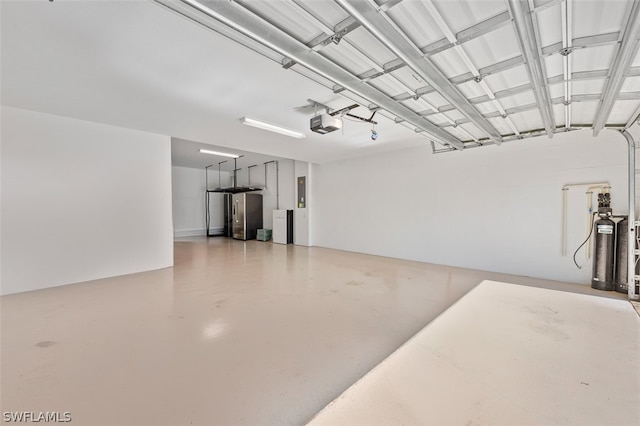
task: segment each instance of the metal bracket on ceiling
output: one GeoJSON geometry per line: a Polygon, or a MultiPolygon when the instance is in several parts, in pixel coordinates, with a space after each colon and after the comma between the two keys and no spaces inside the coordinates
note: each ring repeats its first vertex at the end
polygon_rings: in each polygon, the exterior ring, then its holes
{"type": "Polygon", "coordinates": [[[438,149],[436,149],[434,140],[430,140],[430,141],[432,148],[432,154],[435,154],[447,152],[456,151],[456,148],[452,147],[447,143],[443,143],[444,148],[438,149]]]}
{"type": "Polygon", "coordinates": [[[330,41],[337,45],[342,39],[345,34],[346,36],[346,31],[342,31],[344,32],[337,33],[333,35],[329,38],[330,41]]]}
{"type": "Polygon", "coordinates": [[[343,108],[329,113],[330,116],[345,115],[359,120],[373,124],[379,124],[375,121],[372,120],[375,115],[376,111],[374,111],[370,118],[366,118],[354,115],[349,112],[361,105],[355,104],[351,105],[343,108]]]}
{"type": "Polygon", "coordinates": [[[374,113],[370,118],[366,118],[347,113],[345,115],[359,120],[365,122],[375,125],[379,124],[378,123],[372,119],[375,114],[375,111],[374,113]]]}
{"type": "Polygon", "coordinates": [[[288,58],[284,58],[282,61],[282,66],[284,69],[288,69],[292,67],[292,66],[296,64],[296,62],[288,58]]]}
{"type": "Polygon", "coordinates": [[[559,50],[560,55],[565,56],[567,56],[572,53],[575,49],[574,47],[567,47],[559,50]]]}
{"type": "Polygon", "coordinates": [[[312,101],[315,108],[320,107],[324,109],[326,113],[330,113],[332,110],[332,108],[324,104],[309,99],[309,101],[312,101]]]}
{"type": "Polygon", "coordinates": [[[329,115],[333,116],[347,113],[353,109],[354,109],[360,106],[357,104],[352,104],[352,105],[342,108],[338,110],[332,111],[329,115]]]}

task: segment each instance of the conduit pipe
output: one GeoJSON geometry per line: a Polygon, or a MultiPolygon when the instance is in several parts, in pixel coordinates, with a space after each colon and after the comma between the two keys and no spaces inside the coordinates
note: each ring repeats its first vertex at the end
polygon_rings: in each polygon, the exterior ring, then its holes
{"type": "Polygon", "coordinates": [[[272,160],[264,163],[265,167],[265,188],[266,186],[266,170],[267,164],[274,163],[276,168],[276,209],[279,209],[279,164],[278,160],[272,160]]]}
{"type": "Polygon", "coordinates": [[[629,229],[627,253],[628,279],[628,300],[639,300],[640,296],[635,293],[635,259],[636,225],[635,202],[635,152],[636,144],[631,134],[626,130],[622,130],[621,133],[626,139],[628,144],[628,205],[629,229]]]}
{"type": "Polygon", "coordinates": [[[268,169],[267,164],[268,163],[264,163],[264,175],[265,189],[268,190],[267,172],[268,169]]]}
{"type": "MultiPolygon", "coordinates": [[[[575,187],[586,186],[590,189],[595,188],[600,188],[603,190],[611,188],[608,182],[595,182],[591,183],[568,184],[564,185],[562,189],[563,193],[563,213],[562,236],[562,255],[566,257],[566,250],[567,228],[567,192],[570,188],[575,187]]],[[[590,222],[590,216],[589,217],[589,224],[590,222]]],[[[589,215],[591,215],[590,211],[589,215]]]]}
{"type": "MultiPolygon", "coordinates": [[[[611,188],[607,186],[599,186],[595,185],[588,188],[586,193],[587,195],[587,208],[589,215],[589,219],[587,222],[587,231],[586,229],[587,236],[591,231],[591,227],[592,225],[590,220],[592,216],[593,212],[593,203],[592,196],[593,192],[599,193],[608,191],[611,188]]],[[[585,250],[585,255],[588,260],[591,256],[591,239],[588,239],[585,250]]]]}

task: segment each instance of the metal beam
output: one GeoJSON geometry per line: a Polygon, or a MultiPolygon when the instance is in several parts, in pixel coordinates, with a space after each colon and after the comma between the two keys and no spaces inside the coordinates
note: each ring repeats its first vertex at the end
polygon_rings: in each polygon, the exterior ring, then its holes
{"type": "MultiPolygon", "coordinates": [[[[459,42],[451,43],[445,38],[420,50],[424,53],[429,55],[452,48],[463,42],[482,35],[487,32],[494,30],[506,24],[511,20],[507,11],[481,23],[460,32],[456,36],[459,42]],[[496,27],[485,27],[481,25],[490,22],[496,27]],[[504,20],[505,13],[510,19],[504,20]]],[[[619,32],[603,34],[574,38],[571,45],[572,50],[595,47],[618,42],[619,32]]],[[[525,64],[525,60],[521,54],[517,56],[479,69],[479,75],[481,79],[490,75],[505,71],[525,64]]],[[[384,72],[371,70],[359,75],[363,80],[368,81],[406,66],[405,62],[400,59],[396,59],[383,65],[384,72]]],[[[571,80],[580,80],[600,78],[605,78],[608,74],[608,70],[600,70],[598,71],[584,71],[571,74],[571,80]]],[[[341,27],[346,27],[348,32],[360,26],[360,25],[352,16],[344,20],[335,27],[335,34],[339,33],[341,27]]],[[[452,84],[457,85],[471,81],[477,78],[470,72],[468,72],[448,79],[452,84]]],[[[323,33],[306,45],[317,50],[318,44],[323,45],[329,44],[332,36],[323,33]]],[[[559,53],[563,50],[563,43],[559,42],[542,48],[543,57],[559,53]]],[[[564,82],[564,75],[558,75],[547,79],[547,85],[564,82]]],[[[420,96],[435,92],[434,88],[428,86],[415,91],[420,96]]],[[[626,76],[640,76],[640,67],[633,67],[626,76]]],[[[290,60],[290,66],[296,63],[290,60]]]]}
{"type": "Polygon", "coordinates": [[[561,3],[564,0],[549,0],[541,2],[538,6],[534,8],[533,13],[537,13],[547,8],[561,3]]]}
{"type": "MultiPolygon", "coordinates": [[[[513,87],[499,91],[495,92],[495,95],[498,99],[533,90],[531,84],[525,83],[525,84],[513,87]]],[[[485,94],[484,96],[480,96],[475,98],[469,99],[473,104],[486,102],[490,100],[485,94]]]]}
{"type": "Polygon", "coordinates": [[[383,68],[385,72],[385,73],[389,73],[398,69],[405,67],[407,65],[400,59],[395,59],[393,60],[388,62],[384,64],[383,63],[383,68]]]}
{"type": "MultiPolygon", "coordinates": [[[[498,29],[507,24],[512,20],[509,12],[504,12],[457,33],[453,42],[445,37],[419,49],[422,53],[429,56],[439,53],[498,29]]],[[[574,38],[571,43],[573,50],[618,43],[619,39],[619,32],[608,33],[574,38]]],[[[563,52],[563,42],[558,42],[551,45],[545,46],[541,49],[542,56],[547,56],[563,52]]]]}
{"type": "MultiPolygon", "coordinates": [[[[397,81],[397,84],[405,88],[408,92],[404,94],[393,96],[393,99],[397,101],[402,101],[410,99],[418,100],[421,96],[403,81],[393,74],[388,70],[394,70],[400,66],[407,66],[402,60],[397,63],[392,62],[381,66],[376,62],[374,58],[370,57],[370,53],[360,47],[360,46],[350,43],[348,39],[342,43],[346,43],[362,55],[363,59],[371,64],[374,68],[367,71],[358,76],[361,80],[366,82],[385,74],[389,74],[391,78],[397,81]]],[[[434,111],[438,109],[425,99],[421,101],[434,111]]],[[[450,118],[443,114],[444,119],[453,125],[456,123],[450,118]]],[[[463,129],[459,129],[463,132],[475,140],[476,138],[463,129]]]]}
{"type": "Polygon", "coordinates": [[[572,110],[571,104],[572,84],[572,60],[573,42],[572,31],[573,27],[572,14],[572,0],[566,0],[561,4],[562,34],[563,51],[562,49],[563,72],[564,82],[563,80],[564,98],[565,128],[570,127],[571,126],[572,110]]]}
{"type": "Polygon", "coordinates": [[[629,68],[625,75],[627,76],[625,77],[636,77],[640,76],[640,66],[635,66],[637,67],[633,67],[629,68]]]}
{"type": "Polygon", "coordinates": [[[571,73],[571,80],[588,80],[604,78],[608,75],[608,70],[594,70],[590,71],[585,71],[575,72],[571,73]]]}
{"type": "Polygon", "coordinates": [[[386,11],[390,9],[401,2],[403,0],[376,0],[376,3],[380,9],[380,10],[385,11],[386,11]]]}
{"type": "Polygon", "coordinates": [[[358,78],[363,81],[367,81],[378,77],[384,74],[384,71],[379,71],[375,69],[371,69],[367,71],[358,75],[358,78]]]}
{"type": "Polygon", "coordinates": [[[535,98],[540,110],[543,123],[549,137],[551,138],[556,128],[553,116],[552,108],[544,71],[540,58],[540,49],[536,39],[535,30],[528,4],[524,1],[518,0],[509,0],[508,4],[510,12],[514,20],[514,25],[522,53],[525,58],[527,72],[532,85],[535,98]]]}
{"type": "Polygon", "coordinates": [[[505,11],[505,12],[487,19],[483,21],[457,33],[456,36],[457,43],[460,44],[476,38],[498,29],[508,24],[511,20],[509,13],[505,11]]]}
{"type": "MultiPolygon", "coordinates": [[[[570,98],[570,103],[577,102],[597,102],[600,98],[600,94],[580,94],[574,95],[570,98]]],[[[553,98],[552,102],[554,105],[556,104],[560,105],[565,103],[566,101],[564,97],[553,98]]]]}
{"type": "MultiPolygon", "coordinates": [[[[496,73],[505,71],[510,69],[524,64],[525,62],[523,56],[517,56],[483,68],[478,69],[480,79],[483,79],[488,76],[496,73]]],[[[476,79],[476,77],[470,72],[454,77],[453,76],[450,80],[452,84],[461,84],[476,79]]]]}
{"type": "MultiPolygon", "coordinates": [[[[531,131],[526,132],[519,135],[511,135],[503,137],[503,142],[509,142],[527,139],[542,136],[547,132],[543,129],[536,129],[531,131]]],[[[477,142],[469,141],[465,141],[465,150],[472,148],[482,147],[483,146],[494,145],[493,141],[486,140],[482,140],[477,142]]],[[[562,133],[576,131],[581,129],[576,126],[566,129],[562,127],[557,129],[557,133],[562,133]]],[[[439,154],[454,151],[456,150],[454,149],[446,147],[437,150],[433,150],[433,154],[439,154]]]]}
{"type": "Polygon", "coordinates": [[[321,47],[331,44],[331,43],[338,44],[343,37],[360,26],[358,22],[350,16],[336,25],[333,29],[332,34],[326,34],[324,33],[315,38],[306,45],[315,50],[321,47]]]}
{"type": "MultiPolygon", "coordinates": [[[[574,81],[583,80],[606,79],[610,72],[607,68],[603,70],[596,70],[575,72],[571,73],[571,79],[574,81]]],[[[565,80],[563,75],[555,75],[557,76],[547,78],[547,84],[550,85],[561,83],[565,80]]],[[[636,77],[640,76],[640,66],[629,68],[625,75],[627,77],[636,77]]]]}
{"type": "MultiPolygon", "coordinates": [[[[619,32],[608,33],[581,37],[577,38],[573,38],[571,42],[572,50],[586,48],[618,43],[619,39],[619,32]]],[[[542,48],[542,56],[548,56],[562,52],[564,48],[562,41],[542,48]]]]}
{"type": "Polygon", "coordinates": [[[640,32],[640,0],[635,0],[631,8],[626,25],[621,34],[621,44],[614,59],[610,74],[603,91],[602,100],[597,110],[593,127],[593,133],[596,137],[604,127],[614,105],[625,79],[625,74],[631,65],[635,57],[638,47],[640,32]]]}
{"type": "Polygon", "coordinates": [[[504,12],[500,14],[479,23],[461,31],[455,35],[455,41],[444,38],[428,45],[420,49],[424,54],[430,56],[476,38],[500,28],[510,22],[511,18],[508,12],[504,12]]]}
{"type": "MultiPolygon", "coordinates": [[[[576,102],[596,102],[600,100],[600,94],[579,94],[577,95],[572,95],[569,102],[570,104],[576,102]]],[[[532,103],[530,104],[517,106],[505,109],[506,114],[509,115],[538,109],[537,103],[532,103]]],[[[640,100],[640,92],[625,92],[620,94],[620,100],[640,100]]],[[[563,105],[566,101],[564,96],[551,98],[552,105],[563,105]]],[[[486,119],[503,117],[499,111],[493,111],[493,112],[482,114],[486,119]]],[[[450,105],[446,105],[438,108],[438,112],[445,112],[455,109],[450,105]]],[[[428,110],[417,113],[424,117],[435,114],[433,111],[428,110]]],[[[455,124],[464,124],[469,123],[469,119],[463,118],[455,121],[455,124]]],[[[640,115],[640,106],[634,114],[637,120],[640,115]]],[[[625,128],[629,127],[635,122],[632,118],[625,128]]],[[[491,101],[485,95],[485,101],[491,101]]],[[[396,98],[400,99],[400,95],[396,98]]]]}
{"type": "Polygon", "coordinates": [[[455,43],[451,43],[447,38],[443,38],[424,47],[420,49],[423,54],[427,56],[431,56],[441,52],[449,49],[455,46],[455,43]]]}
{"type": "MultiPolygon", "coordinates": [[[[600,35],[583,37],[573,39],[572,49],[581,48],[588,48],[600,46],[606,44],[617,43],[617,39],[619,32],[600,35]]],[[[521,55],[517,56],[483,68],[479,68],[480,76],[483,78],[489,75],[508,70],[516,67],[525,64],[525,60],[521,55]]],[[[604,78],[608,75],[608,70],[600,71],[586,71],[570,74],[573,80],[579,79],[604,78]],[[593,77],[584,77],[589,73],[594,73],[593,77]],[[600,76],[599,73],[605,73],[600,76]]],[[[475,78],[470,72],[450,78],[450,81],[454,84],[462,84],[472,80],[475,78]]],[[[559,53],[563,48],[562,41],[553,45],[542,48],[543,56],[559,53]]],[[[563,81],[563,75],[547,78],[547,85],[563,81]]],[[[640,67],[632,67],[626,76],[640,76],[640,67]]]]}
{"type": "MultiPolygon", "coordinates": [[[[584,80],[605,79],[609,74],[609,70],[605,69],[606,70],[599,70],[585,71],[575,72],[571,73],[571,79],[574,81],[584,80]]],[[[561,83],[565,80],[563,75],[557,75],[547,79],[547,84],[550,85],[561,83]]],[[[640,66],[629,68],[625,75],[627,77],[636,77],[640,76],[640,66]]]]}
{"type": "Polygon", "coordinates": [[[537,109],[537,105],[538,104],[535,103],[531,104],[524,105],[508,108],[506,110],[507,114],[514,114],[523,112],[537,109]]]}
{"type": "Polygon", "coordinates": [[[636,91],[634,92],[623,92],[619,93],[618,99],[621,100],[636,100],[640,99],[640,92],[636,91]]]}
{"type": "Polygon", "coordinates": [[[475,125],[489,136],[495,143],[500,143],[502,138],[500,134],[460,92],[449,82],[447,78],[428,58],[424,58],[419,49],[406,39],[396,28],[378,9],[373,3],[356,0],[338,0],[336,1],[376,38],[400,58],[425,81],[433,87],[458,110],[472,121],[475,125]]]}
{"type": "Polygon", "coordinates": [[[389,96],[377,89],[361,81],[357,77],[328,59],[309,49],[306,45],[270,24],[237,3],[220,0],[199,1],[191,0],[154,0],[159,3],[182,14],[203,15],[210,19],[200,19],[196,21],[215,31],[228,31],[229,27],[252,40],[286,57],[336,84],[335,90],[342,90],[346,89],[423,130],[441,142],[462,149],[463,145],[461,141],[449,133],[439,128],[429,121],[405,106],[396,102],[389,96]],[[224,28],[220,30],[220,23],[224,28]]]}

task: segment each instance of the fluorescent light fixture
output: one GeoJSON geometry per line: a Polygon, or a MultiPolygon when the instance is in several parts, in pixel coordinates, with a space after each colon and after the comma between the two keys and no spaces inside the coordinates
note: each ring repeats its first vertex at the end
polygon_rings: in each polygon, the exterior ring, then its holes
{"type": "Polygon", "coordinates": [[[241,156],[234,154],[224,153],[220,152],[202,149],[200,149],[199,152],[205,154],[215,155],[233,158],[238,158],[241,156]]]}
{"type": "Polygon", "coordinates": [[[284,128],[274,125],[263,122],[247,117],[242,117],[240,120],[243,124],[262,129],[282,134],[288,136],[296,138],[304,138],[305,134],[284,128]]]}

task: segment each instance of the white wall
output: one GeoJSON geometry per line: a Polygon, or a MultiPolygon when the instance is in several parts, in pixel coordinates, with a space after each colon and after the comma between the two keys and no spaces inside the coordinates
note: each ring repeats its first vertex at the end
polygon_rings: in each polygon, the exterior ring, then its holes
{"type": "Polygon", "coordinates": [[[173,242],[172,235],[170,141],[169,137],[68,118],[12,108],[2,107],[2,153],[1,278],[1,292],[7,294],[167,267],[173,265],[173,242]]]}
{"type": "MultiPolygon", "coordinates": [[[[458,152],[432,155],[430,147],[415,148],[374,156],[319,165],[314,165],[312,230],[315,245],[433,263],[582,283],[590,283],[591,264],[578,271],[569,256],[561,257],[562,185],[570,183],[609,181],[612,187],[612,205],[616,214],[627,214],[627,144],[622,136],[612,131],[603,131],[598,139],[593,138],[589,130],[556,135],[553,139],[539,138],[458,152]]],[[[568,251],[572,253],[586,236],[587,220],[585,190],[570,190],[568,251]]],[[[582,265],[587,261],[581,252],[577,258],[582,265]]]]}
{"type": "Polygon", "coordinates": [[[280,204],[279,208],[282,210],[293,210],[296,204],[296,193],[295,195],[296,187],[295,164],[294,160],[279,160],[280,182],[280,204]]]}

